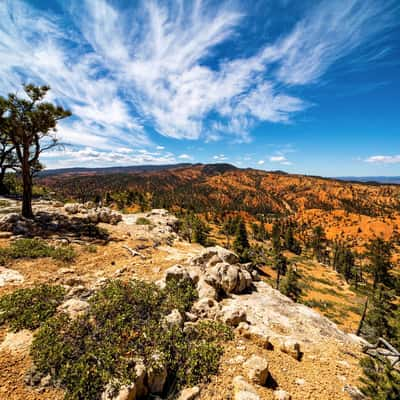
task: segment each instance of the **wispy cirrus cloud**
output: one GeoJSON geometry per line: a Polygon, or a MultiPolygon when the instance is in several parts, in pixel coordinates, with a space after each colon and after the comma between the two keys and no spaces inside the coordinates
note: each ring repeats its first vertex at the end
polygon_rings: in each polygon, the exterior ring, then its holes
{"type": "Polygon", "coordinates": [[[374,155],[376,156],[371,156],[366,159],[364,160],[369,163],[380,164],[395,164],[400,163],[400,155],[374,155]]]}
{"type": "Polygon", "coordinates": [[[148,128],[168,138],[213,141],[228,136],[237,141],[250,141],[252,128],[259,122],[291,123],[297,114],[310,106],[310,102],[296,94],[294,88],[317,83],[329,68],[356,49],[367,44],[369,60],[385,56],[387,49],[383,46],[371,47],[371,43],[381,43],[385,33],[394,23],[392,10],[397,6],[395,1],[362,0],[320,1],[293,26],[276,38],[270,38],[250,55],[239,54],[219,55],[217,48],[237,36],[249,10],[232,2],[174,1],[164,2],[152,0],[139,2],[138,6],[118,7],[116,2],[102,0],[58,1],[64,13],[55,14],[49,11],[40,11],[26,0],[3,1],[0,5],[0,92],[14,91],[19,82],[31,80],[51,84],[53,98],[71,109],[75,117],[61,124],[60,135],[63,140],[82,149],[94,148],[101,152],[119,147],[150,146],[148,128]]]}

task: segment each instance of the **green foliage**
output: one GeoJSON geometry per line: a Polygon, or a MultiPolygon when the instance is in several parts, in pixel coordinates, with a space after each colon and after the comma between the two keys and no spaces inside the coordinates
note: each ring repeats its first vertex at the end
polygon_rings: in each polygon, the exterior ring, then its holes
{"type": "Polygon", "coordinates": [[[116,379],[120,384],[131,382],[135,375],[134,369],[138,358],[148,367],[158,368],[154,356],[158,354],[168,371],[168,382],[164,392],[172,395],[185,385],[194,385],[205,381],[217,371],[219,359],[222,353],[221,342],[233,337],[229,328],[214,322],[202,322],[192,325],[192,329],[187,330],[177,326],[167,326],[162,319],[176,307],[182,312],[190,308],[197,294],[191,281],[178,282],[173,280],[168,282],[165,289],[158,288],[155,284],[137,280],[126,283],[117,280],[109,282],[90,299],[90,308],[86,314],[72,321],[64,313],[51,319],[41,327],[34,339],[31,354],[35,365],[41,373],[51,375],[53,382],[58,384],[66,390],[66,400],[79,400],[83,398],[89,400],[97,400],[107,383],[116,379]]]}
{"type": "Polygon", "coordinates": [[[148,219],[144,217],[140,217],[136,220],[136,224],[139,225],[151,225],[151,221],[148,219]]]}
{"type": "Polygon", "coordinates": [[[272,246],[275,253],[277,254],[281,251],[282,247],[281,242],[281,232],[279,224],[276,222],[275,222],[272,227],[271,240],[272,238],[272,246]]]}
{"type": "Polygon", "coordinates": [[[15,150],[15,160],[14,164],[20,167],[21,174],[23,182],[23,199],[22,212],[23,216],[30,218],[33,216],[32,207],[32,192],[33,184],[32,179],[35,173],[39,171],[43,168],[39,160],[39,158],[43,151],[47,150],[57,145],[57,138],[55,134],[58,121],[72,115],[69,111],[64,109],[60,106],[44,101],[44,99],[50,89],[48,86],[36,86],[31,84],[23,85],[25,97],[19,97],[15,94],[9,94],[7,98],[0,96],[0,129],[1,135],[5,135],[6,139],[15,150]]]}
{"type": "Polygon", "coordinates": [[[250,247],[245,222],[241,219],[240,219],[237,226],[235,239],[233,243],[233,248],[236,253],[240,256],[242,262],[247,261],[248,261],[249,257],[248,254],[250,247]]]}
{"type": "Polygon", "coordinates": [[[316,226],[313,230],[313,231],[310,244],[313,251],[313,254],[319,262],[325,262],[327,258],[326,247],[327,241],[324,229],[320,226],[316,226]]]}
{"type": "Polygon", "coordinates": [[[355,258],[353,253],[349,247],[344,244],[340,242],[335,242],[333,248],[333,258],[332,263],[335,270],[342,274],[346,281],[347,282],[356,277],[355,262],[355,258]]]}
{"type": "Polygon", "coordinates": [[[195,286],[191,279],[183,280],[178,281],[173,279],[167,282],[164,291],[165,299],[163,305],[163,309],[166,313],[174,309],[178,309],[182,313],[189,311],[194,301],[198,299],[198,294],[195,286]]]}
{"type": "Polygon", "coordinates": [[[86,247],[86,251],[89,253],[97,253],[97,249],[98,250],[96,245],[91,244],[86,247]]]}
{"type": "Polygon", "coordinates": [[[0,300],[0,324],[8,323],[13,331],[17,331],[23,329],[28,329],[32,330],[37,328],[51,317],[52,317],[63,300],[65,292],[65,289],[61,286],[56,286],[42,285],[33,288],[25,289],[20,289],[10,294],[3,296],[0,300]]]}
{"type": "Polygon", "coordinates": [[[395,332],[392,323],[394,316],[395,305],[394,304],[395,296],[390,290],[381,284],[380,283],[370,298],[370,304],[364,321],[362,325],[361,333],[368,341],[373,342],[377,341],[381,337],[390,340],[395,337],[395,332]]]}
{"type": "Polygon", "coordinates": [[[190,242],[194,242],[206,246],[208,245],[208,236],[210,229],[200,218],[193,213],[186,213],[180,221],[179,231],[184,238],[190,242]]]}
{"type": "Polygon", "coordinates": [[[10,247],[0,249],[0,264],[6,263],[9,259],[28,258],[35,258],[48,257],[65,262],[72,261],[75,257],[75,252],[72,247],[68,246],[55,247],[48,245],[43,239],[33,239],[25,238],[23,239],[19,239],[11,243],[10,247]]]}
{"type": "Polygon", "coordinates": [[[393,248],[392,244],[386,241],[381,238],[377,238],[372,240],[368,243],[367,248],[366,255],[369,261],[367,268],[373,277],[373,288],[375,289],[379,283],[385,284],[389,287],[393,287],[395,281],[391,276],[390,272],[393,267],[391,260],[391,256],[393,248]]]}
{"type": "Polygon", "coordinates": [[[290,267],[287,272],[285,276],[281,281],[279,289],[281,293],[292,299],[294,301],[299,301],[302,291],[299,282],[300,276],[296,269],[292,267],[290,267]]]}
{"type": "Polygon", "coordinates": [[[361,360],[360,365],[362,366],[364,374],[360,379],[362,384],[361,391],[368,399],[375,400],[398,400],[400,397],[400,371],[391,366],[387,360],[381,359],[374,359],[370,357],[366,357],[361,360]]]}
{"type": "Polygon", "coordinates": [[[275,269],[277,273],[276,284],[276,288],[279,289],[281,276],[282,276],[286,275],[287,269],[287,258],[281,253],[279,253],[275,255],[274,260],[274,264],[273,268],[275,269]]]}

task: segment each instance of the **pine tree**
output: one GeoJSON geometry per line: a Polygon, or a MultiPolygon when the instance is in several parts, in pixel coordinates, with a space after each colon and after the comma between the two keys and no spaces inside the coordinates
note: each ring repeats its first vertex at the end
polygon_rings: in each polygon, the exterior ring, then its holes
{"type": "Polygon", "coordinates": [[[363,394],[369,399],[376,400],[396,400],[400,399],[400,371],[391,366],[387,360],[383,359],[374,359],[370,357],[366,357],[361,360],[360,365],[362,366],[364,374],[360,379],[360,380],[363,385],[360,389],[363,394]]]}
{"type": "Polygon", "coordinates": [[[395,308],[394,301],[395,297],[392,291],[388,290],[388,288],[381,284],[379,284],[370,299],[370,304],[366,313],[365,318],[361,327],[360,330],[361,335],[371,342],[376,342],[381,337],[390,341],[394,338],[395,330],[392,325],[395,308]]]}
{"type": "Polygon", "coordinates": [[[369,260],[369,263],[367,267],[368,271],[372,274],[373,280],[373,289],[375,289],[379,283],[384,284],[392,288],[396,280],[392,280],[390,272],[393,267],[391,260],[391,255],[393,248],[392,244],[386,241],[381,238],[377,238],[372,240],[368,243],[367,248],[366,255],[369,260]]]}
{"type": "Polygon", "coordinates": [[[324,229],[320,226],[318,226],[314,228],[313,233],[311,240],[311,249],[312,247],[314,257],[320,262],[321,262],[325,261],[326,245],[326,238],[324,229]]]}
{"type": "Polygon", "coordinates": [[[286,274],[287,270],[287,259],[282,253],[278,253],[275,257],[274,264],[274,269],[275,267],[277,273],[276,282],[276,287],[279,291],[280,282],[280,278],[286,274]]]}
{"type": "Polygon", "coordinates": [[[302,290],[301,289],[299,280],[300,276],[296,269],[292,267],[289,267],[287,272],[285,276],[280,285],[280,289],[281,293],[292,299],[293,301],[297,302],[300,298],[302,290]]]}
{"type": "Polygon", "coordinates": [[[0,96],[0,108],[3,113],[0,119],[0,132],[5,133],[15,150],[16,157],[18,161],[18,166],[21,172],[23,184],[22,207],[22,215],[27,218],[33,218],[32,203],[33,177],[35,173],[43,168],[39,160],[42,153],[58,145],[57,138],[55,134],[58,121],[70,116],[71,113],[59,106],[43,101],[50,88],[47,86],[24,85],[25,97],[18,97],[14,94],[9,94],[7,99],[0,96]]]}
{"type": "Polygon", "coordinates": [[[250,246],[248,239],[246,227],[244,222],[243,219],[240,219],[238,224],[237,227],[235,239],[233,244],[233,248],[234,250],[242,259],[247,258],[246,253],[250,246]]]}
{"type": "Polygon", "coordinates": [[[335,270],[343,275],[347,283],[348,282],[355,277],[355,257],[353,253],[350,248],[339,242],[335,242],[333,250],[333,258],[332,263],[335,270]]]}
{"type": "Polygon", "coordinates": [[[278,223],[274,222],[273,226],[272,227],[271,240],[272,238],[272,246],[275,253],[276,254],[277,254],[281,251],[282,247],[281,242],[281,232],[280,227],[278,223]]]}

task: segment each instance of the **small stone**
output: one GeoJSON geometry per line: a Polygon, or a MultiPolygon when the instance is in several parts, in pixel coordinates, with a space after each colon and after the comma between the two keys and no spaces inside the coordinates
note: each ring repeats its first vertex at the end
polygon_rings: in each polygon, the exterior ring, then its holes
{"type": "Polygon", "coordinates": [[[182,326],[183,324],[183,319],[178,309],[173,309],[170,314],[166,315],[163,319],[163,326],[167,328],[178,327],[178,328],[182,326]]]}
{"type": "Polygon", "coordinates": [[[283,341],[282,341],[280,345],[280,350],[285,353],[291,356],[295,359],[299,361],[301,358],[300,344],[296,341],[292,339],[287,339],[283,341]]]}
{"type": "Polygon", "coordinates": [[[291,400],[291,398],[290,394],[285,391],[281,389],[274,391],[274,399],[279,400],[291,400]]]}
{"type": "Polygon", "coordinates": [[[195,400],[198,396],[200,393],[200,388],[197,386],[195,386],[195,387],[183,389],[180,393],[177,399],[178,400],[195,400]]]}
{"type": "Polygon", "coordinates": [[[253,382],[260,385],[265,385],[266,382],[269,375],[268,366],[268,362],[263,358],[257,355],[253,355],[245,362],[243,366],[247,371],[248,378],[253,382]]]}
{"type": "Polygon", "coordinates": [[[296,377],[295,382],[297,385],[301,385],[301,386],[305,384],[305,380],[301,378],[297,378],[296,377]]]}
{"type": "Polygon", "coordinates": [[[16,333],[12,332],[8,332],[5,337],[3,341],[0,345],[0,351],[3,350],[9,351],[13,353],[20,352],[28,352],[32,342],[33,338],[33,333],[28,330],[24,329],[17,332],[16,333]]]}
{"type": "Polygon", "coordinates": [[[134,383],[133,383],[129,385],[124,385],[120,387],[117,391],[114,390],[114,386],[113,383],[109,383],[104,391],[101,395],[101,400],[135,400],[136,398],[136,387],[134,383]]]}
{"type": "Polygon", "coordinates": [[[6,239],[11,237],[12,235],[13,237],[13,232],[0,232],[0,239],[6,239]]]}
{"type": "Polygon", "coordinates": [[[72,298],[68,300],[62,304],[58,307],[58,311],[64,312],[69,315],[70,319],[75,319],[80,316],[84,314],[88,309],[90,306],[88,302],[81,300],[72,298]]]}
{"type": "Polygon", "coordinates": [[[245,380],[243,376],[236,376],[232,381],[234,389],[234,400],[260,400],[260,398],[256,390],[253,385],[252,385],[245,380]]]}

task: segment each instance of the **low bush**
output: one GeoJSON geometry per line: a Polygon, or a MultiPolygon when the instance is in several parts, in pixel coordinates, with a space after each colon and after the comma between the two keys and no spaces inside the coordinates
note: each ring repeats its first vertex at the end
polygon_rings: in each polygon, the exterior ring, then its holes
{"type": "Polygon", "coordinates": [[[148,219],[144,217],[139,217],[138,219],[137,217],[136,224],[139,225],[151,225],[151,221],[148,219]]]}
{"type": "Polygon", "coordinates": [[[20,289],[10,294],[3,296],[0,300],[0,324],[8,323],[10,327],[14,332],[22,329],[28,329],[32,330],[37,328],[55,314],[57,308],[64,299],[65,289],[61,286],[41,285],[33,288],[20,289]]]}
{"type": "Polygon", "coordinates": [[[48,257],[65,262],[72,261],[75,257],[75,253],[72,247],[68,246],[55,247],[48,244],[43,239],[33,239],[25,238],[23,239],[19,239],[11,243],[9,247],[0,249],[0,264],[5,264],[9,259],[28,258],[35,258],[48,257]]]}
{"type": "Polygon", "coordinates": [[[173,397],[178,390],[187,385],[194,385],[207,380],[211,374],[216,373],[223,349],[222,342],[232,337],[232,333],[229,328],[218,323],[201,322],[193,325],[190,330],[177,326],[166,326],[162,319],[176,307],[182,312],[189,309],[197,296],[191,281],[181,282],[169,282],[164,290],[154,284],[136,280],[126,283],[117,280],[109,282],[90,299],[91,306],[87,314],[72,321],[62,313],[48,320],[40,329],[36,335],[31,349],[31,354],[36,368],[42,373],[51,375],[53,382],[58,384],[66,390],[66,400],[99,399],[102,392],[108,383],[117,381],[116,386],[133,381],[135,377],[135,365],[138,359],[144,362],[147,368],[152,367],[157,368],[155,354],[159,357],[167,368],[168,374],[164,395],[173,397]]]}

